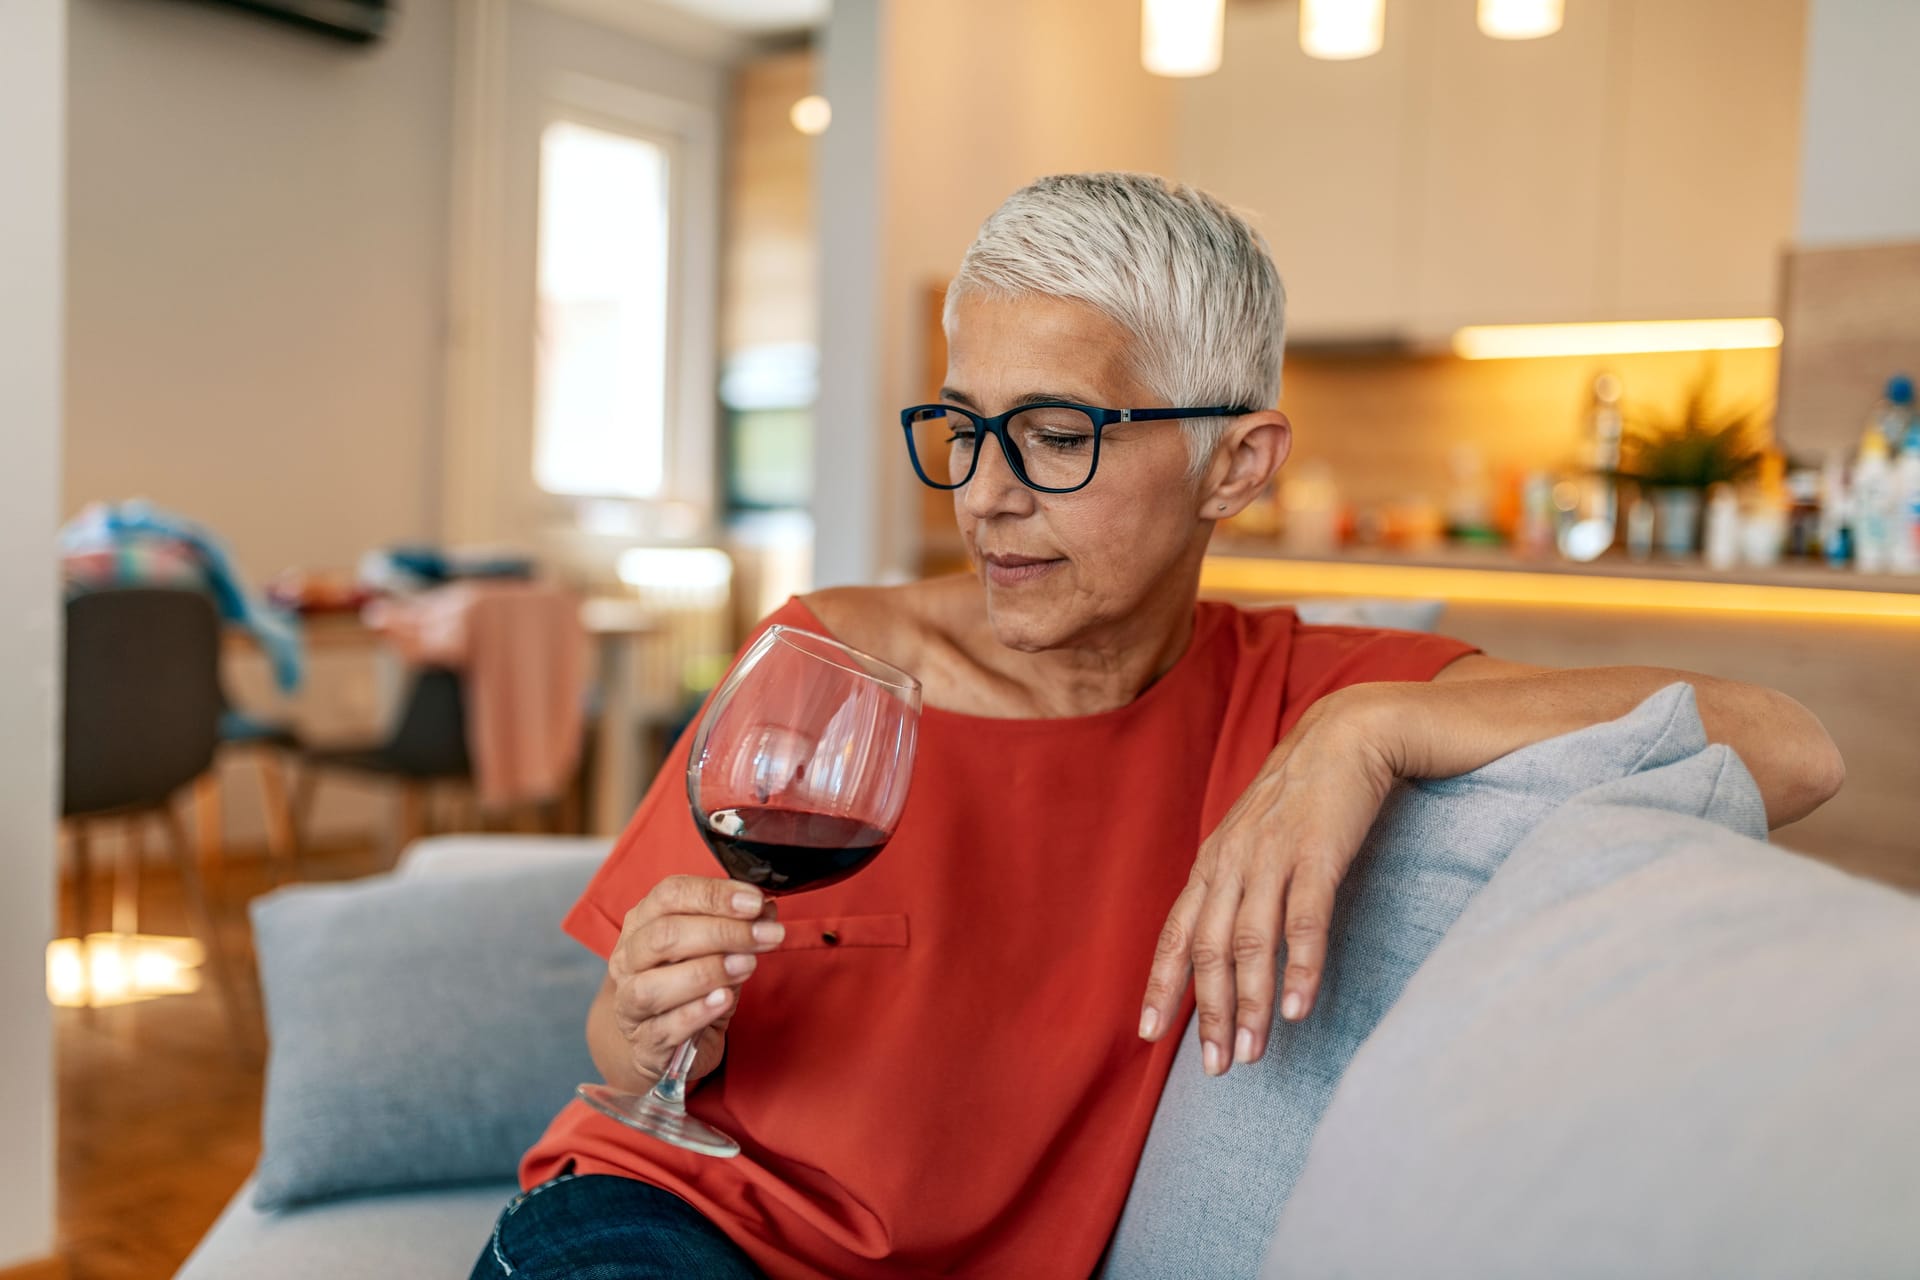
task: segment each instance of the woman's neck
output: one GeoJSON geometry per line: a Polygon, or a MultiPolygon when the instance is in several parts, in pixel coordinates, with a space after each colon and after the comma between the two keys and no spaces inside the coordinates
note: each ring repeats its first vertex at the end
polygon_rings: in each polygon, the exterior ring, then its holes
{"type": "Polygon", "coordinates": [[[832,635],[915,674],[922,681],[925,706],[985,718],[1063,718],[1097,714],[1129,704],[1178,662],[1192,639],[1198,580],[1198,566],[1182,566],[1164,578],[1164,589],[1119,617],[1094,623],[1077,634],[1029,651],[1003,644],[988,613],[986,590],[976,578],[956,576],[891,587],[836,588],[810,594],[804,603],[832,635]]]}
{"type": "Polygon", "coordinates": [[[1038,718],[1061,718],[1099,714],[1131,703],[1178,662],[1191,641],[1194,624],[1194,595],[1169,593],[1124,617],[1093,627],[1067,644],[1033,652],[1021,652],[999,644],[983,614],[986,646],[975,650],[973,658],[998,678],[1002,695],[1023,709],[1015,714],[1038,718]]]}

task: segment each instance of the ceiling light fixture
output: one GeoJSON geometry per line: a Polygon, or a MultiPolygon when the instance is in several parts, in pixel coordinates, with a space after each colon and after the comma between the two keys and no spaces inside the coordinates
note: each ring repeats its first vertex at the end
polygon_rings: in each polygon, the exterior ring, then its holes
{"type": "Polygon", "coordinates": [[[797,131],[808,136],[817,136],[825,132],[831,121],[831,108],[827,99],[817,94],[810,94],[795,101],[790,109],[789,116],[790,122],[797,131]]]}
{"type": "Polygon", "coordinates": [[[1143,0],[1141,59],[1146,70],[1155,75],[1184,78],[1210,75],[1221,66],[1225,0],[1143,0]]]}
{"type": "Polygon", "coordinates": [[[1496,39],[1515,40],[1535,39],[1551,35],[1561,29],[1564,13],[1564,0],[1478,0],[1478,24],[1482,34],[1496,39]]]}
{"type": "Polygon", "coordinates": [[[1383,47],[1385,0],[1301,0],[1300,41],[1303,51],[1313,57],[1325,60],[1351,60],[1374,55],[1383,47]]]}

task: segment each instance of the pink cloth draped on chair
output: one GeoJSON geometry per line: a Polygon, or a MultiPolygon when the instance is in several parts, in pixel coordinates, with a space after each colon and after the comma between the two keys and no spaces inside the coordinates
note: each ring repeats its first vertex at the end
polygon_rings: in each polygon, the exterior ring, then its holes
{"type": "Polygon", "coordinates": [[[468,743],[480,804],[491,809],[556,799],[563,793],[579,761],[589,646],[576,595],[547,585],[516,582],[467,582],[439,588],[410,599],[380,601],[367,609],[366,622],[386,635],[410,663],[455,668],[463,673],[468,743]]]}

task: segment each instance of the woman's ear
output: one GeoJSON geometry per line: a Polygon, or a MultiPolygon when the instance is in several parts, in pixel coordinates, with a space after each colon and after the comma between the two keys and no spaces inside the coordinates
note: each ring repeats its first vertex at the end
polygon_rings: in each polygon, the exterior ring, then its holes
{"type": "Polygon", "coordinates": [[[1279,410],[1266,410],[1233,418],[1209,471],[1209,482],[1202,491],[1201,519],[1225,519],[1239,513],[1263,493],[1290,453],[1292,435],[1290,420],[1279,410]]]}

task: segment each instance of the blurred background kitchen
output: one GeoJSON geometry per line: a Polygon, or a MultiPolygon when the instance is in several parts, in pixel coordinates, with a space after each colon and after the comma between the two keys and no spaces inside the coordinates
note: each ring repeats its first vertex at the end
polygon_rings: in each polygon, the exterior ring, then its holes
{"type": "MultiPolygon", "coordinates": [[[[1290,295],[1284,398],[1298,443],[1272,496],[1219,534],[1207,590],[1449,632],[1516,661],[1681,666],[1783,688],[1821,715],[1848,758],[1846,790],[1784,840],[1861,873],[1920,888],[1920,283],[1920,7],[1907,0],[831,0],[24,0],[0,16],[0,344],[2,581],[23,625],[0,635],[0,815],[8,840],[0,1123],[26,1140],[0,1154],[0,1184],[21,1186],[52,1157],[48,1039],[60,1045],[61,1243],[76,1275],[168,1275],[248,1167],[258,1078],[226,1060],[222,1004],[198,976],[224,946],[246,985],[245,901],[277,880],[361,875],[428,830],[616,831],[744,627],[794,591],[959,568],[949,500],[914,483],[894,415],[941,383],[940,290],[983,216],[1034,175],[1097,168],[1143,169],[1204,186],[1246,211],[1270,240],[1290,295]],[[217,605],[220,736],[212,762],[147,818],[100,820],[70,794],[62,837],[33,820],[56,776],[115,763],[48,754],[79,598],[132,585],[203,586],[217,605]],[[186,1105],[210,1141],[205,1190],[144,1219],[110,1085],[170,1052],[194,1082],[126,1106],[186,1105]],[[505,763],[476,709],[536,699],[544,757],[505,763]],[[514,683],[516,662],[563,672],[541,688],[514,683]]],[[[0,1263],[51,1253],[51,1198],[0,1202],[0,1263]]]]}

